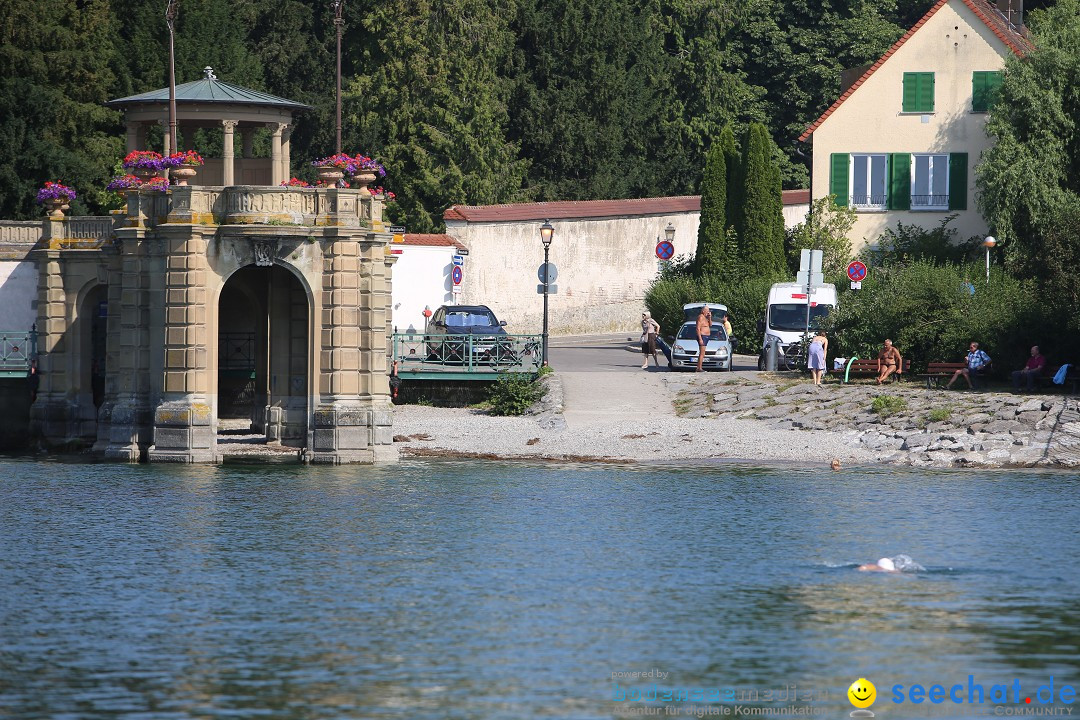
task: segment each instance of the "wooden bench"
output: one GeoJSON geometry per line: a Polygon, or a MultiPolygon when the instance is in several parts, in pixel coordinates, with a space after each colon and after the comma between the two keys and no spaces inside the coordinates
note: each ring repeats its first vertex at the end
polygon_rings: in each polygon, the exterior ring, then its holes
{"type": "MultiPolygon", "coordinates": [[[[967,367],[966,362],[932,362],[928,364],[926,373],[919,374],[919,377],[926,377],[927,390],[939,383],[941,379],[951,379],[956,371],[967,367]]],[[[985,377],[991,368],[991,364],[987,364],[978,370],[972,373],[970,377],[973,387],[977,387],[985,382],[985,377]]]]}
{"type": "Polygon", "coordinates": [[[1054,383],[1053,379],[1059,371],[1061,366],[1046,366],[1042,374],[1036,378],[1036,383],[1040,386],[1045,386],[1051,389],[1068,385],[1071,387],[1071,394],[1077,394],[1080,383],[1080,367],[1070,363],[1064,379],[1063,385],[1059,386],[1054,383]]]}
{"type": "MultiPolygon", "coordinates": [[[[877,376],[880,372],[878,368],[878,360],[876,359],[856,359],[848,361],[844,368],[830,370],[830,373],[838,375],[842,377],[842,381],[846,382],[849,377],[854,376],[877,376]]],[[[910,360],[905,358],[902,362],[902,372],[907,374],[910,370],[910,360]]],[[[889,377],[895,380],[903,376],[894,373],[889,377]]]]}

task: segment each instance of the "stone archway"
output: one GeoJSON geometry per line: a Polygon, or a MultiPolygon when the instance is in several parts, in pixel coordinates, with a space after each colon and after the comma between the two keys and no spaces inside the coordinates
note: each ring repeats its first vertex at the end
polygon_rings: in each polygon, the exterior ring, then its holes
{"type": "Polygon", "coordinates": [[[269,266],[246,265],[230,275],[223,284],[217,300],[216,387],[216,411],[219,430],[224,419],[246,418],[250,423],[248,430],[264,435],[267,442],[300,448],[307,447],[311,412],[310,406],[309,337],[311,310],[308,294],[301,280],[284,265],[269,266]]]}

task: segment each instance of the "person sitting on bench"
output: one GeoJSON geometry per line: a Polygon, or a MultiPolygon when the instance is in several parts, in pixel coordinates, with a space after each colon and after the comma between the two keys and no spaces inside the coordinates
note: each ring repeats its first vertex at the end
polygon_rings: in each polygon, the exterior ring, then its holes
{"type": "Polygon", "coordinates": [[[1036,379],[1041,375],[1045,367],[1046,358],[1040,354],[1039,346],[1033,346],[1030,351],[1031,355],[1023,369],[1012,372],[1012,379],[1015,390],[1021,390],[1021,381],[1025,381],[1027,391],[1033,391],[1036,379]]]}
{"type": "Polygon", "coordinates": [[[902,374],[902,358],[900,352],[893,345],[891,339],[884,340],[884,346],[878,357],[878,371],[877,384],[882,384],[889,376],[895,372],[898,377],[902,374]]]}
{"type": "Polygon", "coordinates": [[[971,378],[973,374],[978,377],[984,369],[990,365],[991,360],[985,351],[980,350],[978,342],[972,342],[970,346],[970,350],[966,357],[966,367],[956,370],[945,389],[950,389],[953,383],[961,376],[965,379],[970,390],[973,387],[971,378]]]}

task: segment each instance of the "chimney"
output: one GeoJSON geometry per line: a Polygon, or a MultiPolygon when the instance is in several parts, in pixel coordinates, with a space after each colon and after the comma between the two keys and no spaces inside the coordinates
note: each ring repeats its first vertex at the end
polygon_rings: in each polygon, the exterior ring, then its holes
{"type": "Polygon", "coordinates": [[[1014,29],[1019,30],[1023,28],[1023,0],[997,0],[997,7],[999,11],[1013,27],[1014,29]]]}

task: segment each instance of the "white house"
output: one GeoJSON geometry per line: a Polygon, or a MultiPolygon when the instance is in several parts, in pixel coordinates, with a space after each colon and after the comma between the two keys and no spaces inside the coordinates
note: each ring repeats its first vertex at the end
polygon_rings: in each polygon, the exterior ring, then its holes
{"type": "Polygon", "coordinates": [[[961,238],[987,234],[987,225],[975,207],[975,166],[991,142],[984,129],[1007,56],[1024,54],[1032,49],[1022,23],[1022,0],[938,0],[924,17],[858,78],[799,138],[812,140],[814,151],[812,197],[836,196],[836,204],[854,207],[859,217],[850,237],[855,249],[875,241],[888,228],[895,228],[898,222],[932,228],[951,213],[958,216],[952,225],[961,238]]]}

